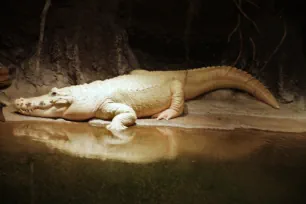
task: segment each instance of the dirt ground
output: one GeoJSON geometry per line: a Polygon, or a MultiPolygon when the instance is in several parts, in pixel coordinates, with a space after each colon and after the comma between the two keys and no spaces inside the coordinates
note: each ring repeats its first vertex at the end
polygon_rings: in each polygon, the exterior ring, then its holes
{"type": "MultiPolygon", "coordinates": [[[[138,119],[135,124],[142,126],[167,126],[189,128],[198,128],[213,129],[232,130],[238,128],[253,129],[280,132],[306,132],[306,111],[301,110],[301,104],[294,103],[288,104],[280,104],[280,109],[274,109],[267,105],[244,93],[234,93],[227,91],[219,90],[198,99],[186,102],[185,112],[183,116],[167,121],[164,120],[160,121],[153,119],[138,119]]],[[[24,116],[14,113],[14,109],[12,106],[8,106],[3,109],[3,111],[6,121],[17,121],[32,120],[45,121],[70,122],[60,119],[56,120],[43,118],[24,116]]],[[[109,123],[109,121],[102,121],[92,120],[91,122],[95,124],[104,125],[109,123]]]]}

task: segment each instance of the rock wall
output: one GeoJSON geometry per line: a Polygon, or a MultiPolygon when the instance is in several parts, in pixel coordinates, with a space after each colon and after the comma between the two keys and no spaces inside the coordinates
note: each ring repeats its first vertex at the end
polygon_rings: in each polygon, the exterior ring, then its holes
{"type": "Polygon", "coordinates": [[[35,68],[37,44],[39,35],[40,17],[45,2],[36,0],[30,3],[22,1],[13,0],[2,3],[0,9],[1,16],[0,23],[0,62],[6,66],[13,65],[17,68],[14,83],[6,92],[11,98],[40,94],[55,86],[62,87],[68,85],[78,84],[100,79],[104,79],[128,72],[139,67],[150,70],[171,70],[200,67],[212,65],[234,65],[249,72],[262,81],[276,95],[284,102],[303,100],[306,86],[305,74],[305,26],[302,1],[247,0],[235,0],[231,1],[221,0],[212,1],[188,0],[149,1],[135,0],[51,0],[52,4],[48,11],[45,26],[45,34],[40,61],[39,71],[35,68]]]}

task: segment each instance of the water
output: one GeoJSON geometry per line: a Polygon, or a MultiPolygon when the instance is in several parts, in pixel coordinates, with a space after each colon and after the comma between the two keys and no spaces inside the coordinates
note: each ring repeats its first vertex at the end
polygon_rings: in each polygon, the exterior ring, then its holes
{"type": "Polygon", "coordinates": [[[185,204],[189,203],[226,204],[271,204],[306,203],[306,150],[306,135],[264,132],[247,130],[225,131],[197,130],[160,127],[132,127],[119,139],[111,136],[104,128],[92,127],[84,123],[80,124],[66,124],[42,122],[14,122],[10,123],[0,123],[0,149],[1,153],[0,174],[0,204],[13,203],[113,203],[132,203],[185,204]]]}

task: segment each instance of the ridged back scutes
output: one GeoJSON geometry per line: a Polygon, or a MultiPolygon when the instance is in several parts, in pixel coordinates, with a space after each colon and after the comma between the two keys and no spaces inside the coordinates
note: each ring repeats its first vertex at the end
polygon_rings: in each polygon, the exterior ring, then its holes
{"type": "Polygon", "coordinates": [[[169,82],[166,77],[161,76],[159,77],[152,75],[121,75],[116,77],[102,81],[99,84],[100,89],[104,89],[106,92],[109,88],[111,93],[113,89],[114,90],[121,90],[127,92],[133,93],[134,92],[139,92],[148,91],[148,90],[163,86],[164,84],[169,82]],[[107,87],[106,89],[104,88],[107,87]]]}
{"type": "Polygon", "coordinates": [[[277,101],[270,91],[258,80],[245,71],[244,71],[232,66],[210,66],[212,67],[201,68],[190,70],[191,72],[194,71],[203,71],[209,80],[214,80],[218,81],[227,80],[233,81],[239,84],[239,88],[248,92],[261,100],[275,108],[279,108],[277,101]]]}

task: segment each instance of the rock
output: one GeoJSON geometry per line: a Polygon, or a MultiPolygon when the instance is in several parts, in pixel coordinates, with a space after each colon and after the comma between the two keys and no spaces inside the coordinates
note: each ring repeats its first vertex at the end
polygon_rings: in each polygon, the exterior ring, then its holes
{"type": "Polygon", "coordinates": [[[5,118],[3,112],[3,107],[5,107],[5,105],[0,102],[0,120],[1,122],[5,122],[5,118]]]}
{"type": "Polygon", "coordinates": [[[12,103],[10,102],[11,100],[5,93],[0,91],[0,105],[1,103],[4,108],[4,106],[8,106],[12,103]]]}
{"type": "Polygon", "coordinates": [[[5,68],[0,68],[0,90],[2,90],[8,88],[12,83],[12,81],[10,77],[9,69],[5,68]]]}

